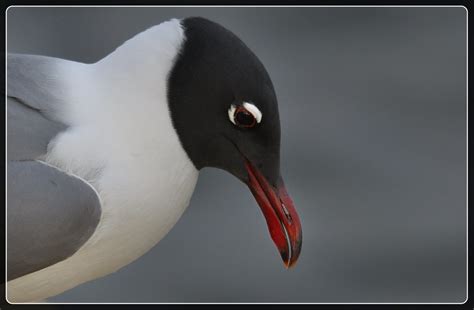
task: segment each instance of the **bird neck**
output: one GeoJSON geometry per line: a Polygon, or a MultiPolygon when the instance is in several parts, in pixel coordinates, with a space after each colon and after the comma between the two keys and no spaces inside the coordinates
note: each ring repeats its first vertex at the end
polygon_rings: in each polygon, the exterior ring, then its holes
{"type": "MultiPolygon", "coordinates": [[[[178,158],[176,154],[180,154],[181,158],[188,162],[172,123],[167,101],[167,78],[184,39],[183,31],[180,22],[175,19],[151,28],[133,37],[108,56],[96,63],[87,65],[72,62],[61,71],[66,81],[64,100],[70,108],[62,115],[68,124],[72,125],[72,131],[58,142],[65,140],[75,149],[74,155],[70,154],[66,158],[76,157],[79,172],[85,166],[98,169],[102,166],[109,166],[116,163],[123,170],[150,172],[147,164],[153,164],[155,168],[164,167],[170,162],[178,158]]],[[[61,150],[61,143],[57,143],[56,152],[61,150]]]]}
{"type": "Polygon", "coordinates": [[[95,66],[100,72],[99,74],[107,75],[109,79],[114,78],[117,80],[126,80],[128,84],[152,86],[158,79],[166,80],[184,41],[184,32],[180,20],[176,19],[168,21],[152,27],[136,35],[122,44],[113,52],[96,63],[95,66]]]}

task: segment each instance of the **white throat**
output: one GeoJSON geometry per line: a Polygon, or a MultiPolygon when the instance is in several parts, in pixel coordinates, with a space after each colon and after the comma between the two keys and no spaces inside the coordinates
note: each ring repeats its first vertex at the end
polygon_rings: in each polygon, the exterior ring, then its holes
{"type": "Polygon", "coordinates": [[[148,29],[126,42],[114,52],[95,64],[85,64],[70,62],[59,68],[57,73],[66,81],[64,97],[65,108],[56,116],[71,125],[68,130],[60,134],[49,146],[48,154],[42,159],[50,164],[86,180],[98,191],[102,202],[102,217],[96,232],[77,253],[64,261],[13,281],[9,282],[9,298],[20,296],[24,299],[43,299],[60,293],[79,284],[115,271],[139,257],[151,248],[171,229],[187,207],[197,180],[198,172],[183,149],[172,123],[167,101],[167,78],[184,40],[183,28],[178,20],[172,20],[148,29]],[[35,287],[35,283],[41,283],[41,287],[35,287]]]}

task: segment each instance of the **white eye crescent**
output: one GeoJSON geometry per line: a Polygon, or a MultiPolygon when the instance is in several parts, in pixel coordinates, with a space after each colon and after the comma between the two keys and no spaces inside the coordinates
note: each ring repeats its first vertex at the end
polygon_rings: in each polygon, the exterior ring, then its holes
{"type": "Polygon", "coordinates": [[[243,103],[244,108],[252,114],[255,118],[258,124],[259,123],[260,123],[262,118],[262,114],[258,108],[254,105],[250,103],[246,102],[243,103]]]}
{"type": "Polygon", "coordinates": [[[235,125],[236,125],[235,121],[234,120],[234,115],[236,108],[236,107],[233,103],[228,110],[228,116],[231,122],[235,125]]]}
{"type": "Polygon", "coordinates": [[[262,118],[262,114],[258,108],[252,103],[245,102],[241,105],[236,105],[232,104],[228,111],[228,115],[231,122],[235,125],[240,127],[251,128],[256,124],[261,122],[262,118]]]}

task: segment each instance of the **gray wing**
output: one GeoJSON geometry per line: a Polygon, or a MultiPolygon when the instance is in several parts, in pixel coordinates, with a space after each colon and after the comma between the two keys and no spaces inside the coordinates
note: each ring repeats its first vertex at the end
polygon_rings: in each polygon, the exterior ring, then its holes
{"type": "Polygon", "coordinates": [[[99,222],[101,213],[100,201],[96,193],[90,186],[80,179],[69,175],[57,169],[39,162],[31,161],[12,161],[8,163],[7,177],[8,181],[7,194],[7,255],[8,281],[13,279],[49,266],[67,258],[76,252],[89,238],[95,230],[99,222]]]}
{"type": "Polygon", "coordinates": [[[59,133],[68,127],[50,116],[59,108],[60,101],[54,92],[61,92],[61,84],[55,75],[55,67],[65,60],[36,56],[9,55],[7,68],[8,80],[7,95],[7,157],[8,161],[7,170],[7,279],[11,280],[46,267],[61,261],[72,255],[88,240],[95,230],[100,219],[101,211],[100,200],[95,190],[83,180],[67,174],[62,171],[35,160],[46,153],[49,142],[59,133]]]}

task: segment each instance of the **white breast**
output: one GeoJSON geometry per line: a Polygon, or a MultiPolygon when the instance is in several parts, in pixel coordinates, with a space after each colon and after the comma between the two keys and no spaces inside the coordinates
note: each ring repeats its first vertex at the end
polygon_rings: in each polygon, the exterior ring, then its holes
{"type": "Polygon", "coordinates": [[[166,79],[185,36],[178,20],[172,20],[149,29],[128,41],[113,53],[97,63],[90,65],[73,63],[57,72],[68,81],[64,96],[67,107],[58,116],[73,126],[53,140],[44,159],[48,163],[86,180],[98,191],[102,204],[102,216],[98,227],[92,237],[71,257],[59,263],[9,282],[8,287],[8,299],[12,302],[36,301],[53,296],[82,283],[111,273],[138,258],[151,248],[171,229],[187,207],[199,174],[182,147],[172,124],[167,104],[166,79]]]}

